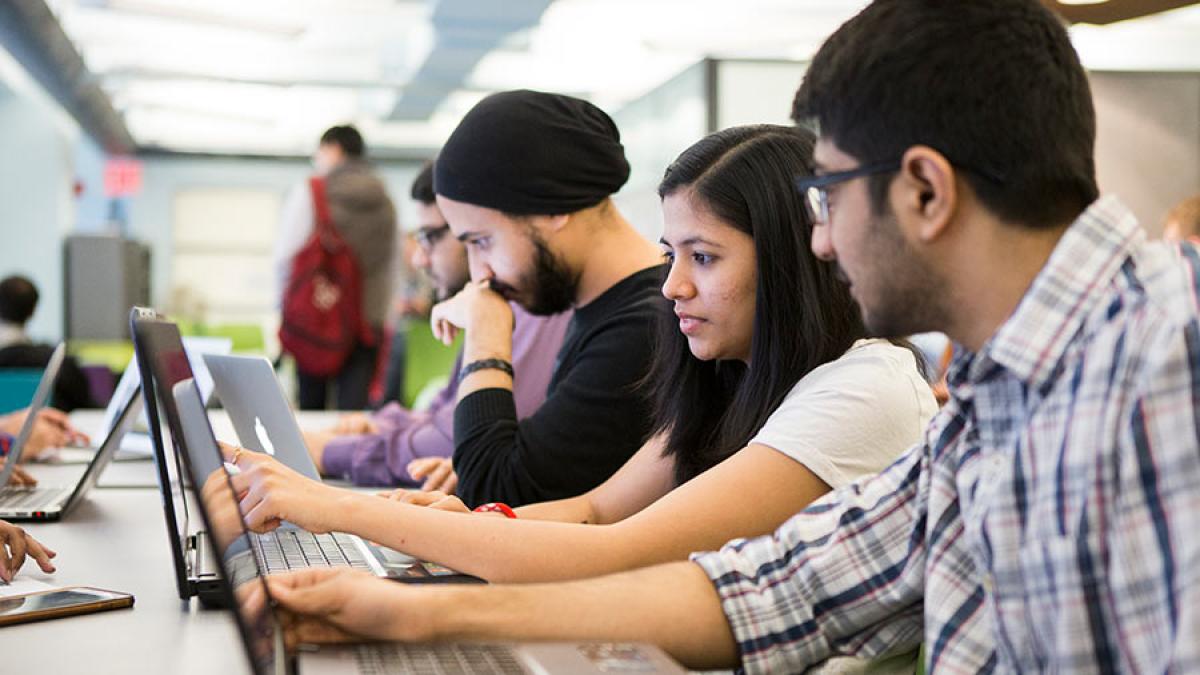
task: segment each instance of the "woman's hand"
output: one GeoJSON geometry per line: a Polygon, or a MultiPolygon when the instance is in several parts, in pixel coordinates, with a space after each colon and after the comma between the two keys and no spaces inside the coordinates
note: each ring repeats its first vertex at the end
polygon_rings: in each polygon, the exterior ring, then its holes
{"type": "Polygon", "coordinates": [[[328,486],[303,476],[266,454],[240,449],[221,442],[221,449],[226,461],[235,464],[238,470],[231,478],[245,525],[254,532],[263,532],[275,529],[286,520],[314,533],[325,533],[337,529],[338,517],[346,511],[345,502],[356,497],[354,493],[328,486]]]}
{"type": "Polygon", "coordinates": [[[419,506],[426,506],[437,509],[455,512],[470,513],[470,509],[458,498],[439,491],[425,491],[398,489],[392,491],[376,493],[381,497],[394,501],[419,506]]]}

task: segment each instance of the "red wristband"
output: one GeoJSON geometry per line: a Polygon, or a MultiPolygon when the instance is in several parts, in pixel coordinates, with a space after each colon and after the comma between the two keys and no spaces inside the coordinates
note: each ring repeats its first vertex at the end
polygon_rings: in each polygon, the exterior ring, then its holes
{"type": "Polygon", "coordinates": [[[494,502],[481,505],[472,510],[475,512],[495,512],[502,513],[505,517],[516,520],[517,516],[511,507],[506,504],[498,502],[494,502]]]}

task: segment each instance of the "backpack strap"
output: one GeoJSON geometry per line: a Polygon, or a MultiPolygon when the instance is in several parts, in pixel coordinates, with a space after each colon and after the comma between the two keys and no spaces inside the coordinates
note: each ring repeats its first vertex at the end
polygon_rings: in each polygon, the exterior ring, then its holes
{"type": "Polygon", "coordinates": [[[333,233],[333,226],[327,201],[324,180],[318,176],[314,176],[309,179],[310,190],[313,200],[315,219],[316,231],[324,237],[333,233]]]}

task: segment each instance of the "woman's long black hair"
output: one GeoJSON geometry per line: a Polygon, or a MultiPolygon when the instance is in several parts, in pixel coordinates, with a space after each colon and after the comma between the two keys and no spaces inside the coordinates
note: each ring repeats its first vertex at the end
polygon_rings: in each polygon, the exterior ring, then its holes
{"type": "Polygon", "coordinates": [[[733,127],[708,136],[686,150],[667,169],[658,191],[662,199],[684,189],[692,189],[692,199],[725,223],[750,235],[754,241],[757,270],[756,300],[749,367],[739,361],[703,361],[692,355],[668,303],[657,327],[654,364],[643,383],[653,405],[655,434],[666,434],[665,453],[675,459],[676,481],[681,484],[743,448],[802,377],[818,366],[838,358],[865,334],[860,315],[846,285],[837,278],[835,264],[817,259],[809,248],[812,225],[793,181],[795,176],[812,174],[813,135],[804,129],[772,125],[733,127]]]}

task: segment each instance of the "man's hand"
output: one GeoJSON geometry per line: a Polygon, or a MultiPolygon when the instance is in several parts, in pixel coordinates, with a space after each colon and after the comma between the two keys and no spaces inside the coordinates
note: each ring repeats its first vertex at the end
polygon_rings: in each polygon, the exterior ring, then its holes
{"type": "Polygon", "coordinates": [[[313,568],[268,577],[267,582],[272,595],[284,611],[282,620],[288,644],[357,641],[365,639],[423,641],[431,637],[430,612],[421,601],[429,595],[416,589],[377,578],[364,572],[342,568],[313,568]]]}
{"type": "Polygon", "coordinates": [[[490,288],[488,279],[469,283],[457,295],[434,306],[431,312],[431,325],[434,336],[448,346],[452,344],[461,329],[473,334],[479,328],[487,327],[489,333],[506,336],[508,343],[505,353],[492,355],[500,358],[511,359],[511,338],[513,323],[513,314],[510,306],[501,296],[490,288]]]}
{"type": "Polygon", "coordinates": [[[51,561],[58,553],[41,544],[19,527],[4,521],[0,520],[0,579],[7,583],[11,582],[17,572],[25,561],[26,556],[33,558],[44,572],[53,573],[56,569],[51,561]]]}
{"type": "MultiPolygon", "coordinates": [[[[88,437],[71,425],[66,414],[54,408],[44,408],[39,413],[22,453],[22,460],[36,459],[48,450],[78,444],[87,444],[88,437]]],[[[0,430],[14,437],[18,434],[28,414],[28,408],[0,417],[0,430]]]]}
{"type": "Polygon", "coordinates": [[[337,422],[329,431],[337,435],[350,435],[373,434],[379,433],[379,428],[372,420],[370,414],[357,412],[347,414],[340,417],[337,422]]]}
{"type": "Polygon", "coordinates": [[[453,495],[457,486],[458,479],[453,467],[451,458],[435,457],[413,459],[407,467],[407,471],[414,480],[424,480],[420,490],[427,491],[439,491],[448,495],[453,495]]]}

